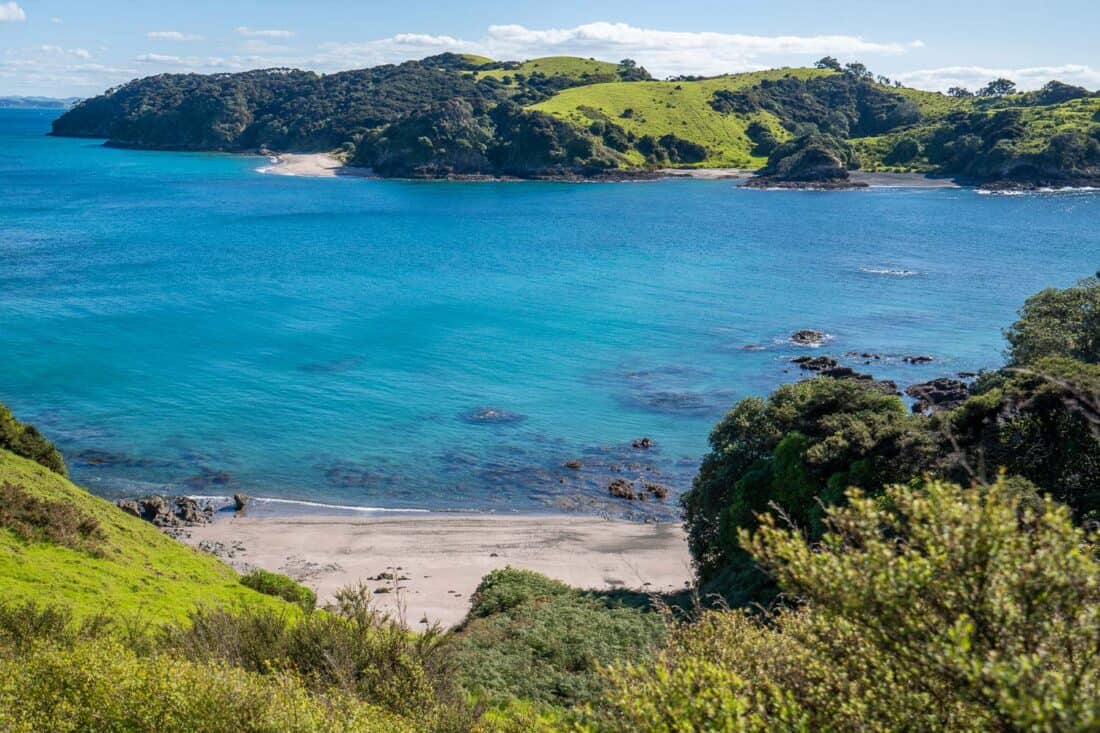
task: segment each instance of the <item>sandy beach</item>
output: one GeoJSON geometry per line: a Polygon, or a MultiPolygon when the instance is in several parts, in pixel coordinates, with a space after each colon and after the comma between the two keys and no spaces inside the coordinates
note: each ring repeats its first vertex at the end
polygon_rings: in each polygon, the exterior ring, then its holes
{"type": "Polygon", "coordinates": [[[281,175],[321,178],[342,176],[369,177],[373,175],[370,169],[345,165],[342,161],[330,154],[324,153],[282,153],[271,156],[271,164],[260,168],[260,172],[281,175]]]}
{"type": "MultiPolygon", "coordinates": [[[[354,177],[375,177],[369,168],[347,166],[334,156],[326,153],[280,153],[271,156],[272,164],[260,168],[260,172],[281,175],[320,178],[349,176],[354,177]]],[[[866,184],[873,188],[887,187],[910,188],[956,188],[960,185],[950,178],[929,176],[917,173],[868,172],[852,171],[851,181],[866,184]]],[[[660,176],[668,178],[687,178],[701,180],[734,180],[751,178],[754,171],[734,168],[664,168],[657,171],[660,176]]]]}
{"type": "Polygon", "coordinates": [[[657,170],[657,173],[667,178],[687,178],[703,180],[728,180],[748,178],[753,175],[753,170],[733,168],[665,168],[657,170]]]}
{"type": "Polygon", "coordinates": [[[459,516],[439,514],[418,516],[251,518],[237,515],[191,529],[187,543],[213,551],[241,572],[257,567],[290,575],[317,591],[321,604],[344,585],[363,582],[375,590],[379,605],[391,610],[403,602],[407,621],[417,627],[424,619],[450,626],[463,620],[471,597],[482,577],[493,569],[509,566],[533,570],[580,588],[665,592],[685,589],[692,575],[683,529],[676,523],[644,524],[582,516],[459,516]],[[389,572],[399,579],[395,582],[383,577],[389,572]]]}

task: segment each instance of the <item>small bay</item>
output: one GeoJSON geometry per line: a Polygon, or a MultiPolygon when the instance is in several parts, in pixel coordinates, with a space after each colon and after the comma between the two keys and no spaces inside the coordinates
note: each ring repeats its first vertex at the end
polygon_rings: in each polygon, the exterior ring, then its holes
{"type": "MultiPolygon", "coordinates": [[[[862,371],[903,384],[1000,365],[1004,329],[1027,296],[1047,286],[1065,287],[1100,267],[1100,196],[1088,191],[989,197],[968,189],[877,188],[855,192],[742,191],[733,181],[675,180],[619,184],[406,182],[344,178],[314,179],[260,174],[262,157],[113,150],[96,141],[45,137],[55,111],[0,110],[0,400],[59,442],[77,481],[108,497],[158,490],[220,496],[240,489],[256,496],[357,507],[514,511],[569,510],[622,513],[623,506],[607,499],[607,477],[634,472],[682,492],[706,449],[709,429],[736,400],[804,376],[789,360],[803,353],[828,354],[862,371]],[[821,329],[830,339],[812,352],[787,340],[797,329],[821,329]],[[932,356],[931,364],[906,363],[911,355],[932,356]],[[654,441],[649,449],[630,446],[644,436],[654,441]]],[[[631,515],[672,515],[675,495],[662,507],[629,507],[631,515]]]]}

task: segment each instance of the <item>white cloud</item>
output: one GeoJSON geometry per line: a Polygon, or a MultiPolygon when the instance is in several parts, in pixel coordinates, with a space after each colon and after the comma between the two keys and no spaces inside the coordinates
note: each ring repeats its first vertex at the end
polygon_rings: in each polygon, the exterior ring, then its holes
{"type": "Polygon", "coordinates": [[[153,31],[147,33],[146,37],[152,40],[175,41],[195,41],[202,40],[202,36],[184,33],[177,31],[153,31]]]}
{"type": "Polygon", "coordinates": [[[73,48],[67,49],[59,46],[46,44],[38,47],[37,51],[54,56],[69,56],[84,60],[92,59],[92,54],[84,48],[73,48]]]}
{"type": "Polygon", "coordinates": [[[255,65],[258,60],[254,57],[247,58],[238,56],[222,57],[215,56],[207,57],[172,55],[168,54],[147,53],[136,56],[135,60],[138,64],[157,66],[158,70],[168,68],[174,71],[184,72],[188,71],[199,72],[230,71],[238,71],[255,65]]]}
{"type": "Polygon", "coordinates": [[[58,25],[63,24],[64,22],[62,18],[58,17],[55,16],[50,19],[51,23],[58,25]]]}
{"type": "Polygon", "coordinates": [[[0,23],[7,22],[20,22],[25,21],[27,17],[25,11],[15,2],[0,3],[0,23]]]}
{"type": "Polygon", "coordinates": [[[138,75],[137,69],[102,64],[91,61],[91,53],[81,48],[66,48],[48,44],[36,47],[4,49],[0,59],[0,86],[14,93],[52,95],[75,95],[96,94],[108,87],[133,78],[138,75]]]}
{"type": "Polygon", "coordinates": [[[642,28],[623,23],[596,22],[563,29],[531,29],[521,25],[491,25],[482,39],[470,40],[446,36],[408,33],[368,42],[323,44],[320,54],[312,61],[326,68],[344,68],[411,59],[447,50],[482,54],[496,59],[509,60],[549,55],[576,55],[616,61],[624,57],[634,58],[658,76],[689,73],[714,74],[762,68],[780,62],[805,64],[819,56],[829,54],[851,58],[872,55],[900,55],[924,45],[920,40],[880,42],[849,35],[787,36],[765,36],[710,32],[676,32],[642,28]]]}
{"type": "Polygon", "coordinates": [[[240,35],[247,37],[268,38],[291,38],[294,34],[292,31],[279,29],[252,29],[248,27],[241,26],[236,28],[236,32],[240,35]]]}
{"type": "Polygon", "coordinates": [[[185,63],[184,59],[179,56],[150,53],[138,55],[135,59],[137,62],[147,64],[157,64],[180,65],[185,63]]]}
{"type": "Polygon", "coordinates": [[[1007,78],[1015,81],[1021,90],[1035,89],[1052,80],[1081,85],[1093,89],[1100,88],[1100,69],[1078,64],[1064,64],[1064,65],[1015,68],[1001,68],[978,66],[956,66],[917,70],[894,74],[895,78],[910,86],[925,89],[945,91],[951,87],[958,86],[975,89],[997,78],[1007,78]]]}

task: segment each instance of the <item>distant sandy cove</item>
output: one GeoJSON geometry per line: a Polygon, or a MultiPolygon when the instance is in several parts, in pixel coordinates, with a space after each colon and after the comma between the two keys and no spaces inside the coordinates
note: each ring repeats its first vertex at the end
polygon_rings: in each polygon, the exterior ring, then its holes
{"type": "Polygon", "coordinates": [[[373,591],[380,606],[394,611],[399,602],[405,606],[405,617],[414,628],[424,620],[450,626],[461,622],[469,608],[469,600],[483,576],[494,569],[509,566],[537,571],[576,587],[588,589],[628,589],[657,593],[685,590],[693,576],[683,528],[675,523],[645,524],[583,516],[518,516],[426,514],[359,517],[260,517],[235,516],[190,529],[189,544],[214,550],[240,571],[258,567],[290,575],[316,590],[322,604],[343,586],[364,581],[373,591]]]}

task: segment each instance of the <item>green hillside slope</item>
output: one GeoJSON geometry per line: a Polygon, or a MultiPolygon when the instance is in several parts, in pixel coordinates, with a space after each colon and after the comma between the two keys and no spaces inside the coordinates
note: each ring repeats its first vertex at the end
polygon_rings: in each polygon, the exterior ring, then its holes
{"type": "Polygon", "coordinates": [[[524,178],[618,178],[666,167],[736,167],[805,182],[822,178],[846,179],[848,169],[923,171],[991,185],[1096,185],[1100,180],[1100,94],[1054,81],[1035,91],[1014,94],[1011,82],[976,96],[955,96],[901,87],[855,63],[814,68],[785,68],[718,76],[654,81],[645,69],[627,58],[618,63],[557,55],[520,62],[446,53],[416,61],[327,75],[285,70],[204,76],[169,74],[138,80],[81,103],[54,122],[53,134],[107,138],[111,144],[146,148],[237,151],[274,150],[336,151],[343,160],[390,177],[513,176],[524,178]]]}
{"type": "Polygon", "coordinates": [[[9,500],[0,509],[0,585],[6,600],[24,599],[70,607],[76,616],[89,616],[106,610],[114,614],[137,614],[149,622],[180,621],[199,604],[231,608],[256,607],[285,608],[287,604],[242,586],[236,573],[220,561],[177,542],[151,525],[129,515],[38,464],[0,448],[0,484],[9,500]],[[92,538],[69,545],[40,536],[25,540],[12,526],[19,514],[11,495],[34,501],[47,513],[59,514],[68,511],[78,524],[97,527],[92,538]]]}
{"type": "Polygon", "coordinates": [[[618,73],[619,65],[610,62],[567,56],[550,56],[537,58],[513,64],[506,64],[501,68],[492,69],[476,72],[479,78],[487,77],[499,80],[506,76],[514,77],[518,74],[529,76],[538,73],[548,76],[563,76],[578,80],[602,75],[614,77],[618,73]]]}
{"type": "Polygon", "coordinates": [[[746,127],[756,119],[772,129],[781,141],[785,135],[776,116],[766,112],[744,115],[719,113],[709,103],[718,90],[733,91],[750,87],[763,81],[791,76],[804,79],[830,74],[835,72],[804,68],[784,68],[772,70],[729,75],[695,81],[614,82],[588,85],[564,90],[549,99],[534,105],[532,109],[550,114],[579,126],[588,127],[594,120],[606,118],[638,137],[649,135],[657,138],[669,134],[707,147],[709,156],[702,165],[706,167],[760,168],[766,161],[766,156],[752,155],[753,143],[746,134],[746,127]]]}

